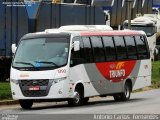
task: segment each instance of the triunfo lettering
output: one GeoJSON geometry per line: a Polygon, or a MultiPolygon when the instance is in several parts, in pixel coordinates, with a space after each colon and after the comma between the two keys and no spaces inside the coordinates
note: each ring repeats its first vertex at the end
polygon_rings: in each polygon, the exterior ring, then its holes
{"type": "Polygon", "coordinates": [[[126,76],[125,75],[125,69],[121,69],[119,70],[112,70],[108,71],[110,72],[110,78],[118,78],[126,76]]]}

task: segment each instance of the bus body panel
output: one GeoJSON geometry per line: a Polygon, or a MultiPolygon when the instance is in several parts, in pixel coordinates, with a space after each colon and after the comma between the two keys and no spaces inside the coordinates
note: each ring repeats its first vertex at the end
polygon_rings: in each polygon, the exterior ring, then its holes
{"type": "Polygon", "coordinates": [[[22,71],[16,70],[13,68],[11,68],[11,81],[15,80],[13,81],[16,83],[11,82],[11,87],[13,98],[14,99],[47,99],[64,98],[69,98],[69,96],[74,97],[69,94],[69,76],[68,78],[69,69],[66,68],[68,67],[63,67],[55,70],[39,71],[22,71]],[[51,81],[47,84],[49,85],[50,83],[50,87],[48,93],[48,95],[47,96],[37,97],[25,97],[22,92],[23,91],[21,87],[20,88],[20,83],[17,82],[20,81],[32,81],[30,80],[34,81],[39,80],[47,80],[51,81]],[[62,70],[65,70],[65,73],[62,72],[62,70]],[[13,91],[14,93],[16,95],[13,95],[13,91]],[[65,79],[62,79],[63,78],[65,79]]]}
{"type": "MultiPolygon", "coordinates": [[[[111,80],[107,80],[98,68],[96,64],[87,64],[85,65],[86,71],[89,77],[92,82],[91,82],[96,90],[99,94],[100,95],[109,94],[118,92],[122,92],[122,81],[118,82],[112,82],[111,80]]],[[[104,62],[103,64],[105,64],[104,62]]],[[[105,66],[104,67],[105,69],[105,66]]]]}
{"type": "MultiPolygon", "coordinates": [[[[95,89],[91,82],[93,80],[90,80],[90,79],[86,73],[87,73],[85,68],[84,65],[81,64],[70,68],[70,78],[72,83],[81,83],[79,82],[82,81],[84,82],[80,82],[84,85],[84,96],[86,97],[90,96],[99,95],[99,94],[95,89]]],[[[75,88],[77,84],[75,84],[73,91],[74,91],[75,88]]]]}
{"type": "MultiPolygon", "coordinates": [[[[150,86],[151,84],[151,60],[143,60],[139,61],[139,69],[136,69],[139,71],[137,77],[137,79],[135,80],[133,80],[133,90],[134,90],[145,87],[146,86],[150,86]]],[[[136,71],[135,69],[134,71],[136,71]]],[[[133,72],[132,74],[134,74],[133,72]]]]}
{"type": "Polygon", "coordinates": [[[133,61],[123,61],[115,62],[97,63],[98,64],[102,64],[103,67],[96,67],[101,65],[96,65],[95,63],[80,65],[75,66],[70,69],[71,81],[72,79],[75,83],[78,80],[82,80],[84,85],[85,94],[84,95],[85,97],[99,95],[111,94],[123,92],[123,88],[125,81],[129,79],[132,81],[133,89],[134,90],[147,86],[150,86],[151,84],[151,70],[151,65],[148,65],[148,62],[150,62],[150,60],[142,60],[143,62],[140,61],[140,60],[137,60],[133,61]],[[124,75],[124,76],[120,74],[123,70],[124,67],[125,73],[121,73],[126,75],[124,75]],[[110,78],[112,73],[114,78],[110,78]],[[114,69],[116,73],[114,73],[114,69]],[[104,73],[100,72],[103,71],[104,73]],[[141,70],[139,69],[142,68],[141,70]],[[118,72],[119,69],[119,73],[118,72]]]}

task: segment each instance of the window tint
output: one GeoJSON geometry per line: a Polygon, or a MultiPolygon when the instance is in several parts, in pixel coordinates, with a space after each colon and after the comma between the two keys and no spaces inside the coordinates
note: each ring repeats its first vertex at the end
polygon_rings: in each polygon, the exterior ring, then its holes
{"type": "Polygon", "coordinates": [[[73,39],[73,43],[75,41],[79,41],[80,43],[80,50],[78,51],[74,51],[74,49],[72,49],[71,54],[71,64],[70,62],[71,66],[77,65],[83,63],[84,63],[84,52],[83,45],[81,37],[74,37],[73,39]]]}
{"type": "Polygon", "coordinates": [[[73,42],[76,41],[80,41],[80,50],[78,51],[74,51],[74,49],[72,49],[71,56],[71,66],[73,66],[79,64],[96,62],[113,61],[119,60],[136,59],[145,59],[149,58],[149,54],[145,38],[142,36],[105,36],[101,37],[75,37],[73,38],[73,42]]]}
{"type": "Polygon", "coordinates": [[[88,64],[89,63],[93,62],[93,54],[91,46],[89,37],[82,37],[84,46],[85,60],[88,64]]]}
{"type": "Polygon", "coordinates": [[[125,40],[127,48],[128,56],[129,59],[137,59],[137,52],[134,38],[133,36],[125,36],[125,40]]]}
{"type": "Polygon", "coordinates": [[[149,54],[148,56],[147,48],[144,37],[142,36],[135,36],[136,44],[137,44],[138,56],[139,59],[144,59],[148,58],[149,54]]]}
{"type": "Polygon", "coordinates": [[[121,36],[115,36],[114,38],[116,47],[117,49],[117,58],[118,60],[122,60],[127,59],[126,50],[126,49],[123,37],[121,36]]]}
{"type": "Polygon", "coordinates": [[[92,48],[93,46],[94,57],[94,61],[97,62],[104,62],[105,60],[104,51],[102,42],[101,37],[89,37],[91,38],[92,48]]]}
{"type": "Polygon", "coordinates": [[[64,3],[73,3],[75,1],[73,0],[64,0],[64,3]]]}
{"type": "Polygon", "coordinates": [[[103,43],[105,48],[106,58],[107,61],[114,61],[116,59],[116,55],[114,43],[112,37],[109,37],[105,36],[107,37],[102,37],[103,39],[103,43]]]}

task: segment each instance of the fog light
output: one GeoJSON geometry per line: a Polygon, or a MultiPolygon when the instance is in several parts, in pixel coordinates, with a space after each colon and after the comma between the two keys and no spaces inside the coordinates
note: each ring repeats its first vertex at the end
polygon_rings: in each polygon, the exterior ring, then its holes
{"type": "Polygon", "coordinates": [[[62,91],[60,90],[57,92],[60,94],[62,94],[62,91]]]}

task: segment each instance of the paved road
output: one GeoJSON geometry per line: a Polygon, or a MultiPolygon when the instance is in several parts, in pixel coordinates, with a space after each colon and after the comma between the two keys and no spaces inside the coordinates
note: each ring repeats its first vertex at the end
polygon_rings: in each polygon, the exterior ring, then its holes
{"type": "MultiPolygon", "coordinates": [[[[58,103],[59,104],[53,103],[36,103],[31,110],[25,110],[21,109],[18,105],[6,106],[0,106],[0,114],[21,114],[31,116],[32,119],[33,117],[33,116],[41,114],[47,114],[47,117],[50,118],[49,117],[53,118],[53,116],[48,115],[49,114],[58,114],[58,116],[60,117],[59,119],[63,118],[70,120],[77,118],[78,119],[89,119],[89,118],[93,119],[94,116],[80,115],[81,114],[160,114],[160,89],[156,89],[158,90],[153,90],[142,92],[136,93],[132,93],[131,100],[126,102],[115,102],[112,97],[104,98],[91,98],[89,104],[84,106],[74,107],[69,107],[66,102],[58,103]],[[71,115],[69,114],[80,114],[78,115],[71,115]],[[64,115],[59,115],[60,114],[62,114],[64,115]]],[[[43,116],[39,119],[38,117],[38,120],[43,119],[44,120],[43,116]]],[[[55,115],[56,120],[58,120],[58,117],[55,115]]],[[[30,120],[31,120],[30,117],[26,117],[30,120]]]]}

